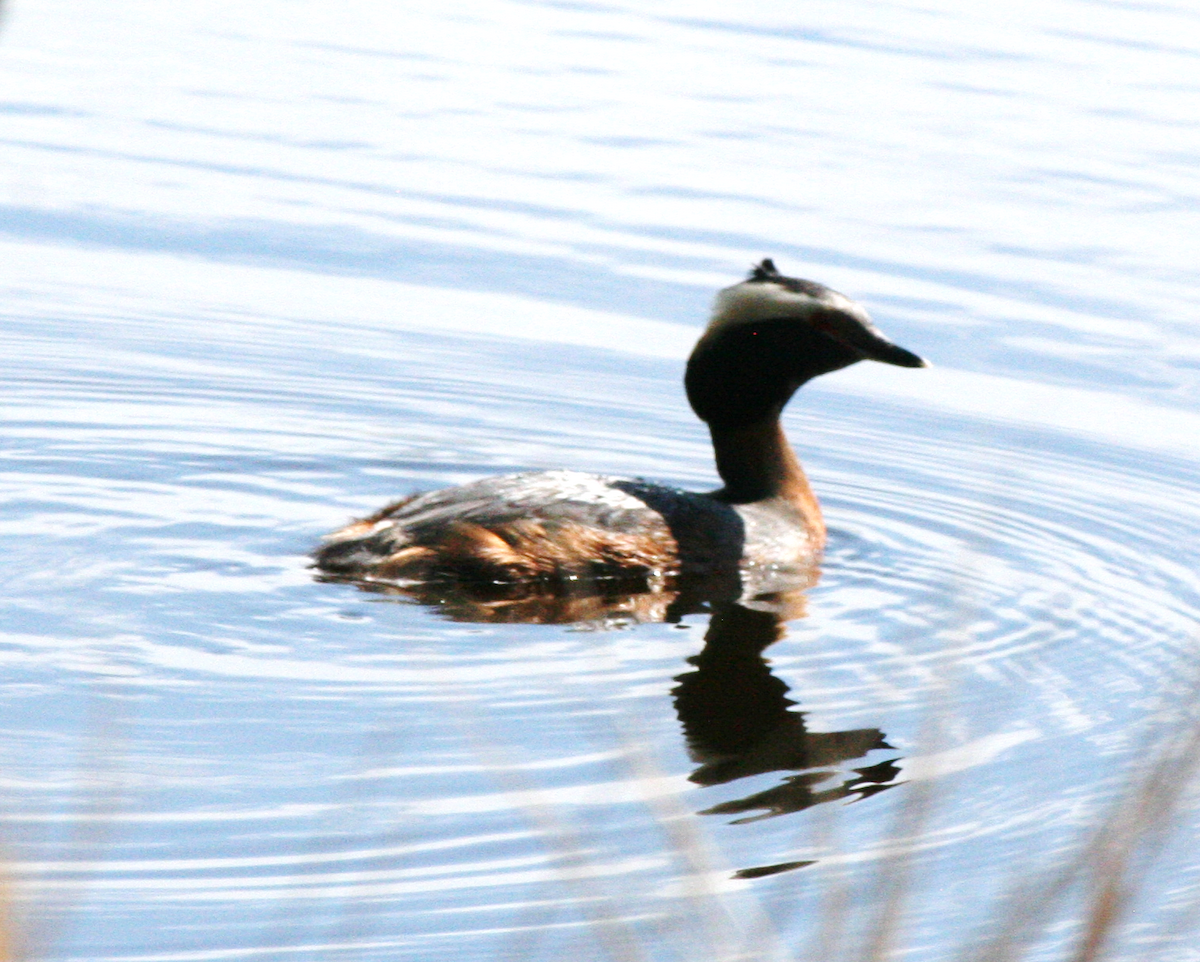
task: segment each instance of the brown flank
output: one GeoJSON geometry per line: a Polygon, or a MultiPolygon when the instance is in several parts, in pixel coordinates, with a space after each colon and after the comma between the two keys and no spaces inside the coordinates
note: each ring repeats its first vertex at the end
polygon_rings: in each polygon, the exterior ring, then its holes
{"type": "MultiPolygon", "coordinates": [[[[623,580],[645,580],[673,573],[677,566],[677,544],[667,530],[627,535],[568,521],[545,522],[535,519],[519,519],[489,527],[467,522],[455,522],[429,543],[411,543],[371,566],[370,578],[417,580],[445,578],[490,582],[561,582],[619,577],[623,580]]],[[[344,528],[335,538],[367,533],[370,527],[386,516],[386,511],[344,528]]]]}

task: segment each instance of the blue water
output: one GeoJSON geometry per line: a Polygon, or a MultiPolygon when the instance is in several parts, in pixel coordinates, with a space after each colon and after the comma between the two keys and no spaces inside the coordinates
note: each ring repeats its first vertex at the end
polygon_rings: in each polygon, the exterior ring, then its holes
{"type": "MultiPolygon", "coordinates": [[[[1092,882],[1116,871],[1087,845],[1171,737],[1191,732],[1200,589],[1200,336],[1195,325],[1200,14],[1186,6],[1067,2],[989,9],[933,4],[608,5],[466,0],[421,12],[386,6],[10,3],[0,26],[0,341],[4,357],[4,704],[0,716],[5,931],[18,958],[98,960],[307,959],[979,959],[1010,919],[1029,939],[1013,957],[1072,959],[1092,882]],[[680,372],[713,295],[763,256],[861,299],[891,338],[935,362],[926,372],[862,364],[804,388],[786,424],[825,507],[832,535],[820,582],[787,610],[785,636],[759,656],[751,643],[727,653],[720,620],[692,612],[673,625],[636,600],[573,624],[505,623],[314,581],[306,557],[323,533],[400,495],[498,473],[557,467],[639,476],[702,489],[716,484],[706,435],[681,396],[680,372]],[[1077,881],[1051,897],[1053,878],[1080,857],[1077,881]]],[[[1138,888],[1109,945],[1113,959],[1196,960],[1195,814],[1189,794],[1172,807],[1156,862],[1134,862],[1138,888]]]]}

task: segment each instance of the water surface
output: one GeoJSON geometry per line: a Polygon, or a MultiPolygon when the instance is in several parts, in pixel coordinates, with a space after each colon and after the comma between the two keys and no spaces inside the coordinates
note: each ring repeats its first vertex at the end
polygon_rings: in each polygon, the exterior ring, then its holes
{"type": "MultiPolygon", "coordinates": [[[[57,959],[778,959],[861,957],[874,937],[926,959],[957,958],[1012,914],[1003,899],[1067,864],[1163,736],[1186,729],[1200,605],[1199,340],[1194,325],[1196,14],[1187,8],[1063,2],[1006,12],[879,4],[745,7],[471,3],[396,18],[391,7],[78,5],[13,3],[1,32],[0,147],[11,175],[0,203],[6,473],[2,842],[27,955],[57,959]],[[888,334],[936,363],[926,372],[863,364],[805,387],[786,420],[832,526],[822,578],[802,601],[647,622],[610,610],[577,625],[486,622],[313,580],[306,555],[322,533],[399,495],[503,472],[558,467],[635,475],[701,489],[715,484],[704,428],[688,412],[678,378],[713,293],[765,255],[863,300],[888,334]]],[[[1115,945],[1119,958],[1194,959],[1197,877],[1187,806],[1115,945]]],[[[1033,956],[1068,958],[1083,891],[1071,890],[1033,956]]]]}

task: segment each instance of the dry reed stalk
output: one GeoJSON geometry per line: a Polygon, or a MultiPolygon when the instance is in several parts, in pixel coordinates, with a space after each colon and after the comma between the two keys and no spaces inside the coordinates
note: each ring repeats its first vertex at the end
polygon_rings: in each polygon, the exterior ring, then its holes
{"type": "MultiPolygon", "coordinates": [[[[937,773],[909,784],[910,789],[897,810],[891,836],[894,849],[884,861],[875,885],[876,894],[871,902],[879,907],[862,949],[854,955],[854,962],[885,962],[897,954],[906,902],[912,892],[916,868],[913,859],[913,849],[923,828],[931,817],[937,801],[937,773]]],[[[973,613],[967,575],[979,567],[979,557],[966,553],[955,568],[959,585],[952,590],[955,601],[947,628],[949,641],[942,670],[935,669],[929,700],[916,741],[915,755],[937,756],[947,748],[949,723],[953,716],[952,704],[963,662],[961,654],[966,646],[973,613]]]]}
{"type": "Polygon", "coordinates": [[[0,962],[16,962],[20,956],[18,946],[20,942],[14,908],[13,883],[8,867],[9,861],[6,852],[0,856],[3,860],[3,867],[0,867],[0,915],[0,962]]]}
{"type": "Polygon", "coordinates": [[[980,953],[959,957],[974,962],[1012,962],[1021,958],[1061,909],[1071,889],[1082,886],[1088,894],[1079,937],[1071,962],[1096,962],[1105,957],[1116,929],[1131,911],[1155,861],[1177,824],[1183,800],[1200,773],[1200,710],[1195,707],[1200,690],[1200,678],[1177,696],[1188,715],[1155,745],[1152,729],[1139,756],[1148,760],[1130,774],[1127,787],[1115,798],[1104,818],[1067,863],[1032,885],[1023,880],[998,915],[1009,920],[980,953]]]}
{"type": "Polygon", "coordinates": [[[521,768],[506,756],[493,739],[483,734],[482,724],[468,705],[460,703],[455,714],[463,728],[476,756],[484,761],[493,777],[500,782],[505,791],[525,798],[521,808],[559,861],[555,870],[563,887],[574,893],[574,903],[595,935],[598,946],[612,962],[647,962],[634,929],[612,909],[612,900],[595,879],[580,870],[589,864],[587,850],[578,832],[557,816],[552,806],[536,801],[537,787],[521,774],[521,768]]]}
{"type": "MultiPolygon", "coordinates": [[[[728,874],[728,866],[718,867],[715,851],[701,830],[694,811],[683,805],[677,795],[643,796],[643,801],[654,815],[682,869],[681,876],[696,927],[700,932],[705,959],[756,962],[766,959],[787,962],[792,959],[769,916],[756,906],[745,908],[752,916],[744,926],[738,926],[734,911],[710,881],[719,870],[728,874]],[[725,932],[715,916],[714,908],[722,915],[731,931],[725,932]]],[[[625,728],[614,723],[617,736],[624,750],[622,756],[637,784],[669,776],[652,758],[644,739],[637,739],[625,728]]]]}
{"type": "MultiPolygon", "coordinates": [[[[1160,854],[1170,835],[1185,795],[1200,771],[1200,717],[1193,717],[1161,745],[1141,778],[1136,778],[1127,795],[1119,799],[1106,823],[1102,826],[1092,847],[1100,849],[1092,866],[1092,886],[1094,893],[1078,950],[1072,962],[1095,962],[1102,957],[1116,927],[1132,908],[1151,866],[1160,854]]],[[[1188,694],[1190,700],[1200,693],[1200,686],[1194,684],[1188,694]]]]}

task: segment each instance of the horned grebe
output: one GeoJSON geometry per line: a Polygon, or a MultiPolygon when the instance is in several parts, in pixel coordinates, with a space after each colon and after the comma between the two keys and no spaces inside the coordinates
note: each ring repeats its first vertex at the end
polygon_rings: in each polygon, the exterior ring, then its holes
{"type": "Polygon", "coordinates": [[[780,413],[795,391],[809,379],[867,358],[905,367],[926,367],[925,360],[885,339],[860,305],[823,285],[781,275],[769,258],[755,266],[748,279],[718,292],[710,322],[688,360],[684,385],[693,410],[709,427],[723,488],[708,494],[688,492],[643,481],[564,471],[532,472],[492,478],[402,499],[330,535],[313,557],[325,576],[366,586],[444,581],[502,586],[530,585],[576,593],[587,584],[661,585],[675,578],[774,566],[813,565],[824,545],[825,529],[818,503],[780,425],[780,413]]]}

